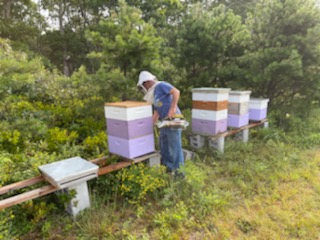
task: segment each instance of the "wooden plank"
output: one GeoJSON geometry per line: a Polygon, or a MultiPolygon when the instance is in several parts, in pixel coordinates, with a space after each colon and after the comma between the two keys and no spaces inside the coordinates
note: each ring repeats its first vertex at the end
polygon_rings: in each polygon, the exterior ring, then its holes
{"type": "Polygon", "coordinates": [[[254,122],[242,127],[234,129],[218,134],[214,136],[207,136],[212,140],[214,140],[220,137],[226,137],[237,133],[242,131],[242,130],[255,127],[261,125],[268,120],[266,119],[264,119],[258,122],[254,122]]]}
{"type": "Polygon", "coordinates": [[[146,102],[132,101],[124,101],[122,102],[117,102],[105,103],[105,106],[113,107],[130,108],[134,107],[147,106],[152,104],[146,102]]]}
{"type": "Polygon", "coordinates": [[[0,210],[6,208],[10,207],[17,204],[30,200],[49,194],[58,190],[59,189],[51,185],[47,185],[37,189],[27,192],[8,198],[0,201],[0,210]]]}
{"type": "Polygon", "coordinates": [[[213,102],[215,101],[199,101],[193,100],[192,103],[192,108],[194,109],[211,110],[215,111],[228,109],[228,102],[227,100],[223,101],[213,102]]]}
{"type": "Polygon", "coordinates": [[[131,165],[135,163],[132,161],[124,161],[122,162],[121,162],[103,167],[99,169],[98,174],[99,176],[102,175],[115,171],[120,169],[131,165]]]}
{"type": "Polygon", "coordinates": [[[153,153],[142,156],[137,158],[131,159],[126,159],[123,161],[115,164],[109,165],[105,167],[100,168],[98,174],[99,176],[102,175],[118,170],[131,165],[137,163],[141,162],[155,156],[159,155],[159,153],[155,152],[153,152],[153,153]]]}
{"type": "Polygon", "coordinates": [[[134,161],[132,162],[137,163],[148,159],[152,157],[154,157],[160,154],[156,152],[153,152],[148,154],[135,158],[131,159],[127,159],[125,160],[134,161]]]}
{"type": "Polygon", "coordinates": [[[105,156],[103,157],[102,157],[90,160],[89,161],[94,164],[98,165],[104,161],[106,160],[106,156],[105,156]]]}
{"type": "Polygon", "coordinates": [[[44,177],[42,176],[38,176],[29,179],[14,183],[4,186],[0,188],[0,195],[7,193],[10,191],[12,191],[20,189],[31,185],[45,181],[44,177]]]}

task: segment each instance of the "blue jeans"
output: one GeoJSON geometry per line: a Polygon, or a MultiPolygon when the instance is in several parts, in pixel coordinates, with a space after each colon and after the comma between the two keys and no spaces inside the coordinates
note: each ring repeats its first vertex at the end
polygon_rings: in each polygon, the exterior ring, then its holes
{"type": "Polygon", "coordinates": [[[184,165],[184,158],[182,150],[181,135],[181,129],[176,129],[168,127],[166,128],[161,128],[160,131],[160,137],[159,141],[161,156],[162,164],[166,166],[169,172],[170,171],[174,171],[178,169],[181,165],[184,165]]]}

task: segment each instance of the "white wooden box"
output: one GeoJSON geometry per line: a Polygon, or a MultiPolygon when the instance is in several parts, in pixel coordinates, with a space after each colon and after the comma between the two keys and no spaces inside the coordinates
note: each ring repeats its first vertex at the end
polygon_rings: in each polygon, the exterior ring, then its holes
{"type": "Polygon", "coordinates": [[[192,100],[197,101],[210,101],[215,102],[228,100],[230,90],[232,90],[229,88],[196,88],[192,89],[192,100]]]}
{"type": "Polygon", "coordinates": [[[228,110],[212,111],[208,110],[196,109],[192,109],[192,118],[207,120],[216,121],[224,119],[227,119],[228,114],[228,110]]]}
{"type": "Polygon", "coordinates": [[[245,102],[249,102],[251,91],[230,91],[229,96],[229,100],[227,101],[232,102],[238,102],[236,103],[245,102]]]}
{"type": "Polygon", "coordinates": [[[268,106],[269,99],[255,98],[250,98],[249,103],[249,109],[266,109],[268,106]]]}
{"type": "Polygon", "coordinates": [[[110,119],[114,119],[127,121],[139,119],[143,118],[152,117],[152,108],[151,104],[143,102],[127,101],[123,101],[125,102],[106,103],[104,108],[105,112],[105,117],[110,119]]]}
{"type": "Polygon", "coordinates": [[[247,113],[248,113],[249,109],[249,103],[247,102],[242,102],[238,103],[232,102],[228,102],[228,114],[236,114],[241,115],[247,113]]]}

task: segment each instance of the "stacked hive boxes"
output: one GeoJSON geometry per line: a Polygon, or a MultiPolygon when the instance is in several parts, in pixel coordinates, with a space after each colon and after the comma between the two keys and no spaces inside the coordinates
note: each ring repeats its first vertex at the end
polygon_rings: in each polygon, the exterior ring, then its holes
{"type": "Polygon", "coordinates": [[[248,124],[249,122],[249,106],[248,108],[251,91],[230,91],[229,97],[228,108],[228,119],[227,126],[230,127],[239,128],[248,124]]]}
{"type": "Polygon", "coordinates": [[[227,88],[196,88],[192,90],[192,101],[193,105],[192,114],[192,132],[203,135],[214,135],[218,133],[223,132],[227,130],[228,99],[229,93],[231,89],[227,88]]]}
{"type": "Polygon", "coordinates": [[[107,128],[109,152],[131,159],[155,151],[154,144],[153,124],[152,115],[152,107],[150,104],[142,102],[126,101],[125,102],[105,103],[105,115],[107,124],[107,128]]]}
{"type": "Polygon", "coordinates": [[[249,106],[249,120],[258,121],[265,119],[267,115],[267,108],[269,100],[269,99],[251,98],[250,97],[249,106]]]}

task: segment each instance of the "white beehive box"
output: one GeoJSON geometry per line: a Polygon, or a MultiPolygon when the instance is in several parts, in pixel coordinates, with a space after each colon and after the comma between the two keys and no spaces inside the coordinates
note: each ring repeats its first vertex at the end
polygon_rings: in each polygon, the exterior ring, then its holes
{"type": "Polygon", "coordinates": [[[122,101],[124,102],[106,103],[104,108],[105,112],[105,117],[107,118],[120,120],[129,121],[143,118],[152,117],[152,108],[151,104],[143,102],[129,101],[122,101]]]}
{"type": "Polygon", "coordinates": [[[227,119],[228,111],[229,110],[224,110],[214,111],[198,109],[192,109],[192,118],[207,120],[216,121],[224,119],[227,119]]]}
{"type": "Polygon", "coordinates": [[[249,102],[251,91],[230,91],[229,96],[229,100],[227,101],[232,102],[240,103],[245,102],[249,102]]]}
{"type": "Polygon", "coordinates": [[[268,105],[269,99],[254,98],[250,98],[249,103],[249,109],[264,109],[268,107],[268,105]]]}
{"type": "Polygon", "coordinates": [[[196,88],[192,89],[192,100],[197,101],[211,101],[215,102],[228,100],[230,90],[232,90],[229,88],[196,88]]]}

